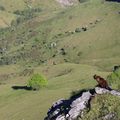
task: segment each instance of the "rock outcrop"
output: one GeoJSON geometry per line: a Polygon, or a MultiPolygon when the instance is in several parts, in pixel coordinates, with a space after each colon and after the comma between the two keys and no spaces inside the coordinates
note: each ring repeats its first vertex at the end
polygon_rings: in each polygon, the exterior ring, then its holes
{"type": "MultiPolygon", "coordinates": [[[[119,96],[120,98],[120,92],[119,92],[115,90],[98,87],[93,88],[95,89],[85,90],[81,91],[77,96],[74,96],[67,100],[62,99],[57,101],[58,102],[55,102],[49,110],[47,114],[47,117],[43,120],[76,120],[80,117],[83,117],[84,113],[85,108],[86,109],[90,109],[90,103],[91,99],[97,95],[102,94],[107,94],[105,93],[111,94],[115,96],[119,96]]],[[[105,119],[110,117],[110,119],[112,115],[113,117],[113,114],[109,114],[111,115],[107,115],[103,118],[105,119]]]]}
{"type": "Polygon", "coordinates": [[[75,2],[76,4],[77,0],[55,0],[58,2],[63,6],[70,6],[74,5],[75,2]]]}

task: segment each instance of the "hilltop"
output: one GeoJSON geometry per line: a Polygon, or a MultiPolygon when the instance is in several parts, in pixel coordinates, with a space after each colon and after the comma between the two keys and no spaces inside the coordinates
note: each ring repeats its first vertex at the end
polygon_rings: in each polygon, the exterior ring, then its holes
{"type": "MultiPolygon", "coordinates": [[[[119,36],[120,32],[120,3],[112,1],[111,2],[103,0],[83,0],[72,2],[73,4],[61,6],[61,4],[56,0],[0,0],[0,91],[1,89],[0,98],[0,119],[5,120],[9,118],[9,120],[19,120],[23,119],[28,120],[43,120],[49,107],[50,107],[53,102],[61,98],[68,98],[73,90],[74,91],[94,87],[96,84],[92,77],[95,73],[106,78],[112,71],[113,67],[120,64],[120,40],[119,36]],[[38,91],[14,90],[11,88],[14,86],[25,86],[28,80],[33,73],[40,73],[44,74],[49,81],[46,89],[42,89],[38,91]]],[[[119,81],[112,83],[114,89],[119,89],[119,81]]]]}

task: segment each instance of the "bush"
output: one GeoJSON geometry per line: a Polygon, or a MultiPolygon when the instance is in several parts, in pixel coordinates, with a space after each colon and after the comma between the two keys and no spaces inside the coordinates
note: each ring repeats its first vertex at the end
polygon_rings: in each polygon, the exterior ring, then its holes
{"type": "Polygon", "coordinates": [[[35,14],[41,12],[42,11],[41,8],[34,8],[30,9],[26,9],[22,11],[18,10],[14,11],[14,14],[18,15],[23,16],[27,19],[31,19],[31,18],[35,17],[35,14]]]}
{"type": "Polygon", "coordinates": [[[0,4],[0,9],[1,11],[5,11],[5,10],[4,6],[1,6],[0,4]]]}
{"type": "Polygon", "coordinates": [[[15,26],[19,24],[25,22],[23,21],[29,20],[37,16],[37,12],[38,13],[42,11],[41,8],[34,8],[30,9],[26,9],[22,11],[21,10],[17,10],[13,12],[15,14],[19,16],[17,18],[15,22],[14,19],[11,23],[11,26],[15,26]]]}
{"type": "Polygon", "coordinates": [[[82,3],[90,1],[91,0],[77,0],[81,3],[82,3]]]}
{"type": "Polygon", "coordinates": [[[38,74],[34,74],[28,82],[28,87],[31,87],[32,90],[39,90],[41,88],[46,86],[48,82],[47,79],[42,76],[43,75],[38,74]]]}
{"type": "Polygon", "coordinates": [[[120,76],[120,68],[119,68],[115,70],[107,77],[109,84],[113,87],[111,88],[118,89],[120,90],[120,84],[119,86],[120,76]]]}

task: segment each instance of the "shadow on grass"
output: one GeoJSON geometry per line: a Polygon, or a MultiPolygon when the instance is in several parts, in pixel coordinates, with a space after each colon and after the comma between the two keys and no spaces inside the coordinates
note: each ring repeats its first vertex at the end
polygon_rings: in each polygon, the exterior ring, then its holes
{"type": "Polygon", "coordinates": [[[12,89],[17,90],[32,90],[32,88],[27,86],[12,86],[12,89]]]}

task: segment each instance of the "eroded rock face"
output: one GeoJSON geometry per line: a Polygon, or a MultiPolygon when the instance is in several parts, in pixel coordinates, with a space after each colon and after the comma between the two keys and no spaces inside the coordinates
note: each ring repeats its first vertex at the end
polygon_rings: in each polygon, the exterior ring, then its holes
{"type": "Polygon", "coordinates": [[[63,6],[70,6],[74,5],[75,2],[76,4],[77,0],[55,0],[58,2],[63,6]]]}
{"type": "MultiPolygon", "coordinates": [[[[80,117],[83,117],[84,110],[90,108],[90,102],[92,97],[94,96],[94,97],[98,94],[104,94],[108,93],[113,95],[116,96],[120,96],[120,92],[119,92],[115,90],[102,88],[100,87],[96,87],[93,89],[91,89],[87,91],[83,91],[82,94],[78,95],[78,97],[67,99],[69,100],[65,100],[63,99],[59,100],[53,104],[51,108],[49,110],[47,114],[47,117],[43,120],[76,120],[80,117]]],[[[104,120],[106,120],[108,118],[112,118],[113,116],[113,114],[109,114],[109,115],[104,116],[104,120]]]]}
{"type": "Polygon", "coordinates": [[[92,94],[88,91],[89,92],[84,92],[81,97],[78,98],[72,102],[70,106],[71,106],[71,108],[68,114],[69,114],[69,115],[68,119],[71,120],[77,119],[79,115],[81,117],[82,116],[82,112],[87,106],[88,102],[92,96],[92,94]]]}

